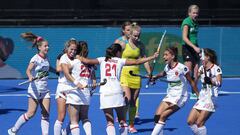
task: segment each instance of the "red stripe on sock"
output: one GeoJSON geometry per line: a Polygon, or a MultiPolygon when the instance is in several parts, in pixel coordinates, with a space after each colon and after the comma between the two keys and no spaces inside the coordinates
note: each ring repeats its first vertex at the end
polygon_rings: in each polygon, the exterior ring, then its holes
{"type": "Polygon", "coordinates": [[[80,127],[78,126],[74,127],[70,129],[72,130],[80,127]]]}
{"type": "Polygon", "coordinates": [[[28,121],[28,118],[26,114],[23,114],[25,121],[28,121]]]}

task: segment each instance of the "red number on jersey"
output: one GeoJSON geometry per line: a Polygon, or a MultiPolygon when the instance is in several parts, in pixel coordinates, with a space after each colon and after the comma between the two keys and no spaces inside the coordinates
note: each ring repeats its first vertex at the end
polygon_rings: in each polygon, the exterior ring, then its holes
{"type": "Polygon", "coordinates": [[[112,64],[112,65],[108,63],[106,63],[105,68],[106,69],[105,76],[112,76],[111,71],[112,69],[114,73],[114,76],[116,76],[116,64],[112,64]]]}
{"type": "Polygon", "coordinates": [[[90,78],[90,73],[89,68],[84,65],[81,65],[80,69],[81,69],[80,77],[85,77],[90,78]]]}

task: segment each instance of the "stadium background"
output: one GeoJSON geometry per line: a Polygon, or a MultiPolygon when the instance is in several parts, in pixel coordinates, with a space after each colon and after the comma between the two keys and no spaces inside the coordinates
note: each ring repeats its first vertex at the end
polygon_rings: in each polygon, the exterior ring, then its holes
{"type": "MultiPolygon", "coordinates": [[[[22,40],[19,35],[22,32],[31,31],[44,37],[49,41],[50,45],[49,58],[54,68],[57,54],[61,52],[64,42],[70,38],[74,37],[80,40],[86,40],[89,44],[91,58],[104,55],[104,51],[107,46],[112,43],[114,39],[120,35],[120,27],[123,22],[128,20],[138,22],[143,28],[141,39],[146,45],[148,54],[155,50],[157,45],[164,30],[167,30],[167,37],[165,38],[162,50],[169,45],[176,45],[181,50],[180,42],[181,38],[180,23],[186,16],[187,9],[190,4],[198,4],[200,7],[199,28],[199,43],[201,47],[208,47],[216,50],[219,59],[219,63],[223,69],[223,77],[237,77],[235,78],[223,78],[223,83],[218,100],[217,111],[211,117],[206,124],[209,135],[240,135],[239,125],[240,121],[239,117],[240,111],[237,107],[240,103],[239,92],[240,83],[239,82],[240,70],[239,66],[240,62],[239,46],[240,18],[240,1],[234,0],[138,0],[43,0],[39,1],[35,0],[2,0],[0,3],[0,48],[6,46],[13,51],[6,63],[21,72],[23,78],[25,78],[25,69],[31,57],[35,54],[36,50],[31,49],[31,44],[22,40]]],[[[15,123],[17,118],[23,113],[27,111],[28,101],[26,97],[27,89],[27,85],[19,86],[17,84],[27,79],[12,79],[4,78],[0,71],[0,135],[6,135],[8,130],[15,123]]],[[[135,124],[138,131],[137,135],[146,135],[151,133],[154,125],[153,118],[155,110],[166,93],[167,84],[158,82],[147,90],[144,86],[141,89],[140,96],[141,100],[140,105],[140,122],[135,124]]],[[[186,122],[188,114],[196,100],[189,100],[186,104],[184,108],[169,118],[163,132],[169,135],[190,135],[191,131],[186,122]]],[[[96,92],[92,98],[89,116],[93,126],[93,134],[97,134],[102,135],[106,133],[105,129],[106,127],[104,116],[102,112],[99,108],[99,93],[97,88],[96,92]]],[[[40,108],[35,116],[19,131],[19,135],[31,135],[33,134],[40,135],[40,108]]],[[[57,116],[57,108],[56,101],[54,97],[57,84],[57,79],[49,79],[49,87],[51,94],[50,134],[53,134],[53,126],[57,116]]],[[[163,63],[159,59],[160,66],[156,66],[155,72],[161,70],[163,63]]],[[[141,84],[145,85],[148,81],[144,78],[141,84]]],[[[69,122],[68,116],[65,121],[64,126],[69,122]]],[[[55,74],[51,74],[51,78],[56,78],[55,74]]],[[[5,73],[9,74],[12,73],[6,70],[5,73]]],[[[118,129],[118,124],[115,124],[115,128],[118,129]]],[[[82,133],[83,131],[82,126],[80,126],[82,133]]],[[[179,58],[181,60],[181,53],[179,58]]],[[[199,89],[201,84],[199,82],[199,89]]]]}
{"type": "MultiPolygon", "coordinates": [[[[240,33],[240,2],[233,0],[192,1],[164,0],[143,0],[139,1],[135,0],[127,1],[129,0],[67,0],[43,0],[39,1],[25,0],[9,0],[0,2],[0,36],[1,44],[5,45],[10,43],[14,45],[12,53],[6,61],[6,63],[21,72],[22,78],[26,78],[25,70],[31,57],[36,53],[36,50],[31,49],[31,45],[20,38],[20,33],[30,31],[42,36],[48,40],[50,45],[49,57],[52,67],[55,67],[56,56],[61,52],[64,42],[73,37],[79,40],[84,40],[88,42],[90,50],[90,57],[93,58],[105,55],[105,48],[111,44],[116,38],[120,36],[120,27],[123,22],[128,20],[138,22],[142,27],[142,31],[141,40],[145,43],[147,56],[152,54],[156,49],[162,34],[164,30],[167,30],[167,35],[163,44],[162,50],[168,46],[173,45],[179,47],[179,58],[181,61],[181,33],[180,26],[181,22],[187,15],[187,9],[190,4],[198,4],[200,7],[200,13],[199,22],[200,26],[199,33],[199,45],[204,48],[206,47],[214,49],[218,53],[219,63],[223,69],[224,77],[235,77],[240,76],[240,61],[239,47],[240,39],[239,37],[240,33]]],[[[156,66],[155,72],[160,71],[164,64],[160,57],[157,62],[161,66],[156,66]]],[[[51,73],[50,78],[56,78],[56,75],[51,73]]]]}

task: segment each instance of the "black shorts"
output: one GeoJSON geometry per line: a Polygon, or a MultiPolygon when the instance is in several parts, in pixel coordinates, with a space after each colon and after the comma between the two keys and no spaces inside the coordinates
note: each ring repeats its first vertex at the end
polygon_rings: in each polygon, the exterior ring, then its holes
{"type": "Polygon", "coordinates": [[[183,45],[182,48],[182,53],[184,62],[187,61],[191,61],[193,65],[194,64],[195,66],[195,64],[199,64],[200,60],[200,57],[198,53],[196,53],[194,49],[187,45],[183,45]]]}

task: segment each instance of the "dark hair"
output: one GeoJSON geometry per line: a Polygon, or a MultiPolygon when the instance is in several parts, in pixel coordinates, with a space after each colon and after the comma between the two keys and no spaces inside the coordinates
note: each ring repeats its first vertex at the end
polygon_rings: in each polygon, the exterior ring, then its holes
{"type": "Polygon", "coordinates": [[[218,65],[217,60],[217,56],[215,51],[211,49],[207,48],[204,48],[204,52],[206,56],[209,56],[209,61],[210,61],[215,64],[218,65]]]}
{"type": "Polygon", "coordinates": [[[121,53],[122,49],[122,48],[120,44],[116,43],[112,44],[111,46],[106,49],[106,53],[105,57],[106,57],[105,61],[109,61],[107,60],[113,58],[111,57],[116,57],[117,52],[120,51],[121,53]]]}
{"type": "MultiPolygon", "coordinates": [[[[124,30],[125,30],[126,25],[127,26],[131,26],[133,24],[129,21],[127,21],[123,23],[121,27],[123,31],[124,30]]],[[[121,30],[121,34],[124,35],[124,34],[121,30]]]]}
{"type": "Polygon", "coordinates": [[[172,47],[169,47],[165,50],[168,51],[173,55],[175,56],[174,59],[175,62],[178,61],[178,48],[174,46],[170,46],[172,47]]]}
{"type": "Polygon", "coordinates": [[[33,46],[32,44],[32,48],[36,47],[38,50],[38,47],[42,45],[42,42],[47,41],[45,40],[40,36],[36,35],[31,32],[24,32],[26,33],[21,33],[21,35],[20,36],[27,41],[28,41],[32,42],[33,46]]]}
{"type": "Polygon", "coordinates": [[[77,54],[83,57],[87,57],[88,55],[88,46],[87,42],[83,41],[79,41],[78,43],[77,50],[77,54]]]}

